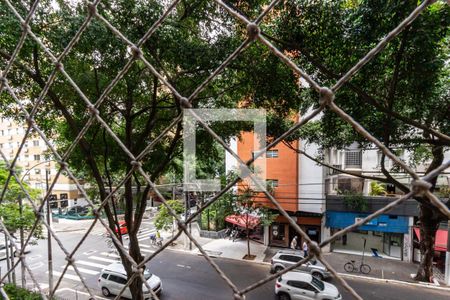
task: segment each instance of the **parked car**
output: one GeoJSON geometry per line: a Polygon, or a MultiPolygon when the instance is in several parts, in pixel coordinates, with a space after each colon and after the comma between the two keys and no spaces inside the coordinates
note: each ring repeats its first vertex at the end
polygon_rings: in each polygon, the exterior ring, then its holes
{"type": "Polygon", "coordinates": [[[69,208],[68,208],[64,214],[68,215],[72,215],[74,216],[76,215],[83,216],[87,215],[89,211],[89,207],[87,206],[73,206],[69,208]]]}
{"type": "MultiPolygon", "coordinates": [[[[280,250],[272,257],[271,262],[271,272],[273,273],[278,272],[297,263],[304,258],[303,253],[298,251],[290,250],[280,250]]],[[[302,272],[309,273],[317,278],[321,280],[328,278],[332,275],[330,273],[319,261],[311,260],[303,264],[293,270],[302,272]]]]}
{"type": "Polygon", "coordinates": [[[342,297],[338,290],[334,285],[324,282],[310,274],[299,272],[287,272],[278,278],[275,284],[275,293],[278,297],[279,300],[312,300],[310,299],[319,300],[341,300],[342,297]]]}
{"type": "MultiPolygon", "coordinates": [[[[109,265],[102,270],[98,279],[98,284],[104,296],[117,295],[123,288],[127,281],[127,277],[126,272],[122,263],[118,262],[109,265]]],[[[161,295],[162,290],[162,283],[159,277],[151,273],[147,270],[144,271],[144,276],[148,284],[157,296],[161,295]]],[[[143,285],[143,289],[144,299],[152,299],[152,294],[145,285],[143,285]]],[[[126,288],[121,297],[132,299],[132,295],[129,288],[126,288]]]]}
{"type": "Polygon", "coordinates": [[[123,220],[122,220],[118,222],[119,226],[117,229],[117,225],[115,230],[116,234],[120,230],[121,235],[127,234],[128,232],[127,225],[125,221],[123,220]]]}

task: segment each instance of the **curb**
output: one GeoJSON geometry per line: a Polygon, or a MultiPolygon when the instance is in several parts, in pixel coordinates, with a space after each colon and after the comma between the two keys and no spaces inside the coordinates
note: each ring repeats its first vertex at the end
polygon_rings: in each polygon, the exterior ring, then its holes
{"type": "Polygon", "coordinates": [[[389,283],[401,285],[406,285],[425,288],[433,289],[437,290],[448,291],[450,292],[450,287],[441,286],[437,286],[433,284],[429,283],[421,283],[402,281],[401,280],[387,279],[377,278],[365,276],[354,275],[343,273],[338,273],[339,276],[345,277],[353,279],[357,279],[364,280],[380,282],[385,283],[389,283]]]}

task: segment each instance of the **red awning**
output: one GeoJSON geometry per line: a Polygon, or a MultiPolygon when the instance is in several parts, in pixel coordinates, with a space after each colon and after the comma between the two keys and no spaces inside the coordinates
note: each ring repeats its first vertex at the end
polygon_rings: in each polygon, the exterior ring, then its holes
{"type": "MultiPolygon", "coordinates": [[[[437,251],[441,251],[445,252],[447,249],[447,241],[448,235],[447,230],[439,229],[438,229],[435,236],[435,250],[437,251]]],[[[419,241],[421,240],[420,235],[420,229],[417,227],[413,227],[414,231],[419,241]]]]}
{"type": "Polygon", "coordinates": [[[253,229],[260,223],[260,221],[259,217],[257,217],[249,215],[230,215],[225,218],[225,221],[236,225],[242,227],[246,228],[246,225],[248,225],[248,228],[253,229]]]}

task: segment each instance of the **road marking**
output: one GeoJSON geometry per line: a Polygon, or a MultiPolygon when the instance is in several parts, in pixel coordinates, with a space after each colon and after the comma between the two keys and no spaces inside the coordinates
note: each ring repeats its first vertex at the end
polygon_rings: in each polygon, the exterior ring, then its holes
{"type": "Polygon", "coordinates": [[[156,252],[154,250],[142,249],[141,250],[143,252],[152,253],[156,252]]]}
{"type": "MultiPolygon", "coordinates": [[[[78,276],[74,275],[72,275],[65,273],[63,278],[81,282],[81,280],[78,276]]],[[[62,272],[54,271],[53,270],[53,274],[60,277],[62,274],[62,272]]],[[[46,273],[48,274],[48,270],[46,273]]]]}
{"type": "MultiPolygon", "coordinates": [[[[140,250],[141,252],[154,253],[155,251],[155,250],[141,249],[140,250]]],[[[128,250],[128,247],[124,248],[128,250]]]]}
{"type": "Polygon", "coordinates": [[[41,262],[37,262],[37,263],[30,265],[29,267],[31,270],[39,268],[45,265],[41,262]]]}
{"type": "Polygon", "coordinates": [[[81,260],[76,260],[75,262],[76,264],[80,264],[89,266],[96,267],[102,269],[108,266],[109,265],[106,265],[95,263],[90,262],[81,260]]]}
{"type": "Polygon", "coordinates": [[[96,250],[89,250],[89,251],[82,253],[85,255],[90,255],[98,251],[96,250]]]}
{"type": "Polygon", "coordinates": [[[178,264],[176,266],[183,268],[186,267],[184,265],[178,264]]]}
{"type": "Polygon", "coordinates": [[[36,255],[32,256],[26,259],[29,260],[34,260],[42,257],[42,255],[36,255]]]}
{"type": "Polygon", "coordinates": [[[151,248],[151,246],[149,245],[143,244],[138,245],[141,247],[147,248],[151,248]]]}
{"type": "Polygon", "coordinates": [[[118,261],[116,260],[111,259],[95,256],[89,256],[89,260],[90,259],[101,261],[112,263],[114,263],[118,261]]]}
{"type": "Polygon", "coordinates": [[[104,256],[118,258],[120,258],[120,256],[116,254],[112,253],[102,252],[100,254],[104,256]]]}
{"type": "MultiPolygon", "coordinates": [[[[92,270],[88,269],[87,269],[80,267],[77,266],[77,268],[79,271],[79,272],[88,274],[92,275],[96,275],[100,273],[97,271],[92,270]]],[[[68,269],[74,271],[75,271],[73,267],[74,266],[69,266],[68,269]]]]}
{"type": "MultiPolygon", "coordinates": [[[[55,294],[57,293],[61,293],[67,291],[72,292],[77,295],[82,295],[91,296],[88,293],[79,291],[73,289],[67,288],[61,288],[56,291],[55,294]]],[[[98,296],[95,296],[95,299],[105,300],[109,300],[109,299],[98,296]]]]}
{"type": "Polygon", "coordinates": [[[153,232],[157,232],[156,231],[155,229],[143,229],[145,230],[140,230],[138,233],[138,235],[142,235],[149,234],[153,232]]]}

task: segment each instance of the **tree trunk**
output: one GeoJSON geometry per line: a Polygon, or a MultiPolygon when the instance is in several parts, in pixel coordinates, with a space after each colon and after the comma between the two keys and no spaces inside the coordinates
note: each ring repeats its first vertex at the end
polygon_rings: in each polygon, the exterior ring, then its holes
{"type": "MultiPolygon", "coordinates": [[[[130,240],[129,249],[129,253],[138,264],[143,260],[140,249],[138,240],[136,235],[129,235],[130,240]]],[[[132,296],[133,294],[133,299],[143,299],[143,283],[140,277],[136,277],[130,285],[130,289],[132,296]]],[[[132,274],[131,263],[126,259],[121,258],[127,273],[129,279],[132,274]]]]}
{"type": "Polygon", "coordinates": [[[434,216],[433,210],[428,207],[424,205],[420,205],[420,212],[419,219],[421,224],[420,229],[420,234],[421,238],[420,245],[421,256],[421,260],[415,279],[419,281],[432,282],[433,278],[433,264],[434,250],[435,238],[436,232],[439,226],[439,219],[436,219],[434,216]]]}
{"type": "Polygon", "coordinates": [[[249,226],[248,221],[249,223],[248,217],[248,213],[246,216],[246,230],[247,242],[248,258],[249,260],[251,255],[250,250],[250,245],[249,230],[249,226]]]}
{"type": "MultiPolygon", "coordinates": [[[[444,219],[442,214],[438,211],[436,207],[432,206],[430,200],[425,197],[421,199],[419,217],[421,242],[420,240],[421,261],[415,279],[421,281],[432,282],[433,278],[433,263],[435,240],[435,236],[440,222],[444,219]]],[[[443,147],[435,146],[432,149],[433,159],[425,174],[427,174],[441,165],[444,159],[443,147]]],[[[437,176],[429,182],[432,184],[431,192],[433,192],[437,181],[437,176]]]]}

